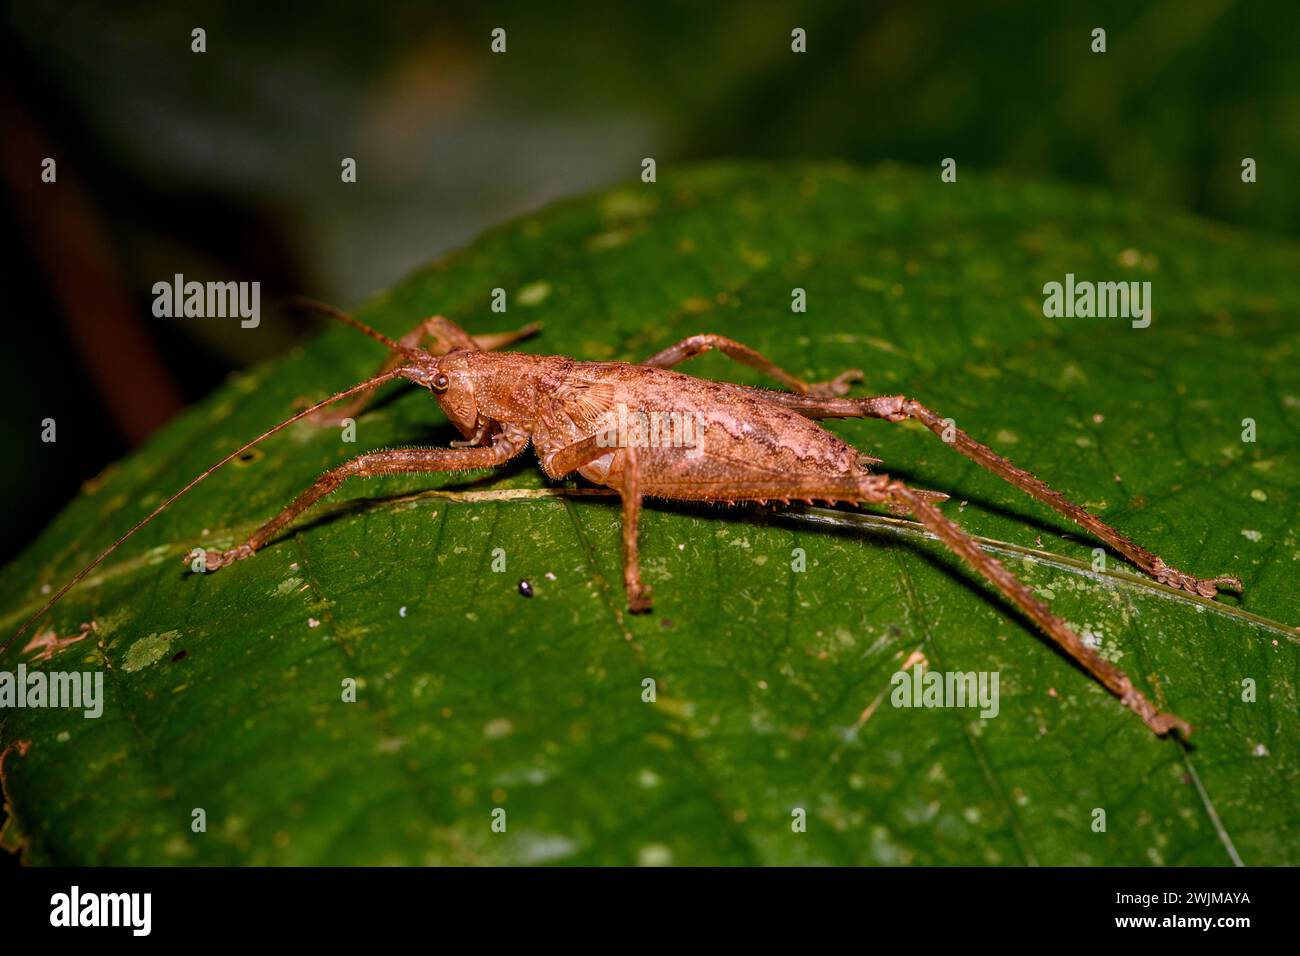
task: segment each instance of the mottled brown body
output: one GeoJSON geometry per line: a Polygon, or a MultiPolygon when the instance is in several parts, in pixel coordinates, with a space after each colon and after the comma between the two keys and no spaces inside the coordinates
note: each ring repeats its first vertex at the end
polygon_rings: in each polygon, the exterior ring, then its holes
{"type": "Polygon", "coordinates": [[[278,536],[299,515],[350,477],[495,468],[523,452],[531,442],[545,473],[556,480],[574,473],[618,491],[622,500],[624,583],[630,610],[640,612],[651,608],[650,588],[640,578],[637,540],[642,501],[647,497],[726,503],[799,499],[883,506],[910,514],[1007,597],[1065,651],[1159,734],[1192,732],[1186,721],[1157,709],[1116,666],[1103,659],[1011,573],[935,506],[947,495],[919,490],[869,468],[876,462],[816,423],[815,419],[858,417],[898,422],[914,418],[959,452],[1075,521],[1162,583],[1212,597],[1220,587],[1240,589],[1240,582],[1228,577],[1201,579],[1179,571],[919,403],[903,396],[844,397],[861,372],[850,370],[827,383],[807,384],[742,344],[714,335],[693,336],[638,364],[578,361],[570,358],[493,351],[533,333],[532,327],[504,335],[473,337],[443,317],[428,318],[396,343],[329,307],[317,307],[385,343],[392,350],[375,377],[291,417],[204,472],[119,539],[53,597],[19,634],[119,545],[216,468],[274,432],[305,416],[324,423],[358,414],[379,384],[401,377],[431,390],[462,438],[449,448],[407,449],[367,453],[330,470],[236,548],[204,554],[205,570],[212,571],[251,556],[278,536]],[[668,368],[711,348],[777,378],[790,391],[774,391],[703,380],[668,368]]]}
{"type": "MultiPolygon", "coordinates": [[[[555,465],[561,452],[597,435],[604,415],[617,415],[619,406],[651,415],[692,415],[702,423],[703,447],[698,455],[686,455],[681,447],[650,447],[639,450],[641,495],[682,500],[764,500],[789,498],[792,476],[801,476],[826,490],[838,488],[837,498],[855,498],[860,490],[860,453],[835,435],[810,420],[763,399],[761,391],[696,378],[669,370],[623,363],[580,362],[563,357],[467,352],[446,356],[440,366],[451,376],[451,385],[439,399],[450,419],[467,438],[494,422],[515,426],[530,435],[540,464],[552,479],[566,476],[555,465]],[[474,393],[477,417],[469,420],[464,396],[474,393]],[[514,382],[514,389],[493,384],[514,382]]],[[[617,489],[622,486],[627,450],[610,446],[576,471],[591,481],[617,489]]]]}

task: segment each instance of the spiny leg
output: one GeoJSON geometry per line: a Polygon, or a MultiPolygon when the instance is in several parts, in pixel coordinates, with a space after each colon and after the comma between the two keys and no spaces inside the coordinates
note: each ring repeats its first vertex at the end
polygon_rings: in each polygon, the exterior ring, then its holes
{"type": "Polygon", "coordinates": [[[632,444],[623,449],[623,468],[620,492],[622,503],[622,540],[624,585],[629,609],[632,613],[648,612],[652,606],[651,588],[642,582],[639,567],[638,530],[642,496],[639,490],[640,476],[637,449],[632,444]]]}
{"type": "Polygon", "coordinates": [[[979,548],[970,535],[917,493],[899,481],[873,476],[884,481],[878,491],[884,498],[905,504],[922,524],[1016,604],[1060,647],[1140,717],[1159,736],[1176,729],[1185,739],[1193,730],[1188,723],[1175,715],[1159,711],[1152,702],[1134,687],[1128,676],[1089,648],[1067,623],[1055,615],[1016,577],[999,561],[979,548]]]}
{"type": "MultiPolygon", "coordinates": [[[[506,347],[534,334],[541,328],[537,323],[531,323],[511,332],[472,336],[452,321],[442,316],[434,316],[421,321],[397,341],[402,348],[424,348],[435,356],[458,349],[491,351],[506,347]]],[[[309,419],[314,425],[335,426],[350,418],[355,418],[375,401],[376,393],[371,391],[357,396],[345,404],[322,410],[309,419]]],[[[394,350],[381,362],[377,375],[410,361],[399,351],[394,350]]]]}
{"type": "Polygon", "coordinates": [[[1191,733],[1192,727],[1174,715],[1160,712],[1131,682],[1127,676],[1089,648],[1067,623],[1053,614],[1031,591],[996,559],[982,550],[968,533],[934,506],[927,494],[885,474],[861,472],[833,473],[790,474],[781,480],[744,481],[713,486],[719,500],[819,499],[889,506],[896,505],[906,509],[930,531],[1026,613],[1042,631],[1160,735],[1176,729],[1185,736],[1191,733]]]}
{"type": "Polygon", "coordinates": [[[847,370],[828,382],[808,383],[781,368],[761,354],[746,345],[716,334],[699,334],[687,338],[642,361],[643,365],[662,368],[671,368],[701,353],[715,349],[721,351],[731,359],[761,371],[801,395],[833,396],[847,394],[851,383],[863,379],[863,373],[856,369],[847,370]]]}
{"type": "Polygon", "coordinates": [[[776,392],[761,392],[764,398],[814,419],[864,417],[900,422],[913,417],[958,452],[1069,518],[1108,544],[1157,581],[1207,597],[1215,597],[1219,588],[1240,592],[1243,586],[1239,579],[1229,576],[1199,578],[1171,567],[1161,558],[1068,499],[1031,473],[1018,467],[919,403],[902,396],[883,396],[858,399],[802,396],[776,392]]]}
{"type": "Polygon", "coordinates": [[[643,498],[641,491],[641,463],[637,448],[629,445],[616,448],[609,444],[606,436],[598,434],[549,451],[539,452],[544,472],[552,478],[561,478],[607,455],[613,455],[615,459],[611,464],[611,471],[615,471],[618,457],[622,460],[622,480],[619,488],[622,504],[622,545],[624,586],[629,611],[636,613],[649,611],[652,606],[651,587],[642,582],[639,566],[639,519],[643,498]]]}
{"type": "Polygon", "coordinates": [[[425,342],[432,342],[436,347],[428,350],[436,356],[458,349],[490,351],[500,349],[536,334],[542,327],[537,323],[530,323],[512,332],[471,335],[458,325],[445,317],[438,315],[425,319],[403,337],[402,344],[408,344],[407,339],[414,339],[409,344],[425,347],[425,342]]]}
{"type": "Polygon", "coordinates": [[[520,451],[523,446],[513,442],[500,441],[490,446],[460,449],[407,449],[376,452],[362,455],[326,472],[278,514],[259,528],[241,545],[221,552],[207,551],[205,557],[205,570],[212,571],[252,555],[313,504],[336,489],[348,478],[407,473],[428,473],[469,470],[494,467],[503,464],[520,451]]]}

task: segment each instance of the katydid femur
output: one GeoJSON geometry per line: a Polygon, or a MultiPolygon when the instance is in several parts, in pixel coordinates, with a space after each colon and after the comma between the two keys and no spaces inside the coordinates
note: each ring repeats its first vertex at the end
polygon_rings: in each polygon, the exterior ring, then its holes
{"type": "Polygon", "coordinates": [[[694,335],[636,364],[496,351],[535,333],[533,325],[505,335],[472,336],[441,315],[424,320],[396,342],[332,307],[304,303],[364,332],[391,350],[376,375],[279,423],[202,473],[129,530],[63,587],[5,645],[18,638],[82,578],[136,532],[216,469],[297,420],[335,421],[361,413],[380,386],[399,377],[429,389],[463,439],[446,448],[389,450],[364,454],[329,470],[236,548],[203,552],[205,571],[214,571],[256,554],[315,503],[353,477],[482,469],[502,465],[533,445],[545,473],[554,480],[576,473],[619,494],[622,505],[623,576],[628,606],[633,613],[651,610],[651,593],[638,568],[638,527],[644,498],[724,503],[804,500],[882,506],[906,512],[1002,592],[1052,640],[1159,734],[1191,734],[1189,723],[1157,708],[1120,669],[1101,657],[1003,565],[935,505],[948,496],[920,490],[870,468],[876,463],[815,422],[822,418],[876,418],[895,423],[915,419],[963,455],[1071,519],[1161,583],[1212,598],[1220,588],[1240,591],[1242,583],[1231,577],[1198,578],[1178,570],[913,399],[899,395],[857,398],[845,397],[862,373],[852,369],[825,383],[808,384],[741,343],[716,335],[694,335]],[[671,370],[683,361],[713,348],[770,376],[789,390],[774,391],[700,379],[671,370]]]}

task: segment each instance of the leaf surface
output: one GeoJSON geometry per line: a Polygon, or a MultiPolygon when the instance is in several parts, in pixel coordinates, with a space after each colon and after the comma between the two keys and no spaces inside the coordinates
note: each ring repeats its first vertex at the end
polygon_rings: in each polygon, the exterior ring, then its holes
{"type": "MultiPolygon", "coordinates": [[[[296,426],[199,487],[71,592],[43,627],[65,638],[92,620],[98,630],[38,661],[37,649],[10,648],[4,668],[105,669],[104,716],[87,720],[74,710],[5,709],[0,719],[9,844],[37,863],[1279,864],[1300,862],[1297,840],[1297,489],[1300,484],[1300,249],[1099,194],[963,175],[959,185],[889,167],[710,165],[562,204],[498,229],[377,297],[358,316],[394,336],[436,311],[479,333],[544,322],[525,350],[634,361],[698,331],[727,334],[811,380],[862,367],[866,392],[914,395],[1186,571],[1241,576],[1246,596],[1212,603],[1147,582],[1111,554],[1096,571],[1094,540],[916,427],[841,421],[827,426],[913,483],[953,494],[945,509],[992,548],[1153,697],[1197,726],[1191,750],[1157,738],[912,522],[843,510],[653,506],[642,521],[643,567],[657,599],[653,615],[626,615],[621,587],[617,500],[577,483],[547,483],[530,455],[495,473],[355,480],[257,557],[208,576],[186,573],[190,548],[236,543],[327,468],[367,448],[445,443],[455,436],[427,393],[393,387],[344,443],[339,429],[296,426]],[[1120,318],[1045,318],[1042,286],[1070,274],[1083,281],[1151,281],[1154,323],[1143,330],[1120,318]],[[913,670],[998,673],[998,714],[892,706],[892,675],[913,670]],[[490,311],[492,289],[507,290],[508,312],[490,311]],[[807,290],[807,313],[791,312],[792,289],[807,290]]],[[[298,397],[320,398],[367,376],[382,357],[373,343],[339,327],[284,360],[238,377],[94,482],[2,576],[6,631],[163,496],[289,412],[298,397]]],[[[683,367],[692,374],[770,386],[755,373],[710,353],[683,367]]]]}

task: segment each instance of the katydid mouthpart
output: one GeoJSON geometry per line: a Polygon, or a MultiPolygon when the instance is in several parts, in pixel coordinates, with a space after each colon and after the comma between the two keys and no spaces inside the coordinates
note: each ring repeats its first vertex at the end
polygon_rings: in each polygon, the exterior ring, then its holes
{"type": "Polygon", "coordinates": [[[851,369],[824,383],[807,383],[741,343],[716,335],[694,335],[636,364],[579,360],[499,350],[537,332],[536,325],[505,334],[473,336],[441,315],[427,319],[396,341],[329,306],[302,300],[298,304],[320,311],[367,334],[390,349],[376,375],[282,421],[203,472],[151,512],[68,582],[0,648],[0,653],[42,618],[66,592],[139,530],[214,471],[272,435],[306,417],[322,425],[360,414],[383,384],[401,378],[430,390],[462,438],[448,447],[389,450],[364,454],[329,470],[242,543],[227,550],[201,552],[203,570],[212,572],[251,556],[278,536],[301,514],[352,477],[475,470],[501,466],[532,445],[546,475],[558,480],[575,473],[618,492],[622,506],[623,579],[629,611],[649,612],[652,595],[638,568],[638,526],[645,497],[715,503],[808,501],[881,506],[908,514],[998,589],[1066,653],[1158,734],[1190,735],[1192,726],[1172,713],[1161,712],[1122,671],[1096,653],[1013,574],[936,506],[948,495],[917,489],[871,468],[876,462],[815,422],[824,418],[873,418],[891,422],[918,421],[956,451],[1074,521],[1160,583],[1212,598],[1219,589],[1242,590],[1233,577],[1199,578],[1183,573],[916,401],[900,395],[852,398],[846,394],[863,373],[851,369]],[[714,349],[779,381],[788,392],[703,380],[671,370],[682,361],[714,349]]]}

